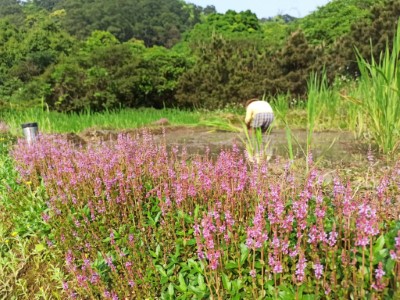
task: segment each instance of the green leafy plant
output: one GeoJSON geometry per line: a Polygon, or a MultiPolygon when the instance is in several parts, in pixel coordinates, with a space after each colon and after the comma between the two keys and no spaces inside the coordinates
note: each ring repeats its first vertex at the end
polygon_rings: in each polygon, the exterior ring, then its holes
{"type": "Polygon", "coordinates": [[[400,135],[400,77],[399,72],[400,68],[399,64],[400,50],[400,21],[394,39],[391,51],[388,44],[385,51],[376,62],[372,55],[370,63],[358,53],[357,60],[361,75],[360,80],[360,95],[362,98],[357,101],[361,109],[363,109],[367,117],[368,130],[383,153],[393,153],[399,147],[400,135]]]}

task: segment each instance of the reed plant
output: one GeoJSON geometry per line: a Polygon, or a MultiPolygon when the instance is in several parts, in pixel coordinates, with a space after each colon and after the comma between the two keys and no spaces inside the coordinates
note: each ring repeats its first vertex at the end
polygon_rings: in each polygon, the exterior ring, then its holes
{"type": "Polygon", "coordinates": [[[383,153],[388,154],[393,153],[399,148],[400,138],[400,67],[399,63],[400,55],[400,21],[393,42],[392,49],[388,45],[377,61],[371,54],[371,60],[369,61],[357,52],[357,59],[360,72],[359,91],[359,98],[356,102],[365,113],[367,128],[376,144],[383,153]]]}
{"type": "MultiPolygon", "coordinates": [[[[340,103],[340,93],[333,87],[329,87],[325,69],[320,74],[316,73],[312,73],[308,81],[307,110],[307,131],[306,148],[304,152],[307,157],[311,155],[314,130],[318,129],[329,129],[342,127],[341,126],[342,119],[346,117],[345,110],[342,103],[340,103]]],[[[336,140],[334,140],[329,148],[332,147],[336,140]]]]}
{"type": "Polygon", "coordinates": [[[308,118],[308,124],[315,121],[309,120],[316,117],[318,124],[312,124],[313,126],[318,125],[317,129],[331,129],[339,126],[338,122],[344,117],[340,113],[340,109],[342,106],[339,93],[334,85],[329,86],[325,69],[323,69],[320,74],[316,73],[312,73],[308,81],[308,88],[307,111],[310,118],[308,118]]]}
{"type": "Polygon", "coordinates": [[[282,121],[284,124],[287,119],[289,111],[289,107],[290,95],[280,94],[279,94],[275,97],[270,99],[270,103],[273,109],[274,113],[278,118],[278,120],[282,121]]]}
{"type": "Polygon", "coordinates": [[[307,84],[308,85],[307,110],[307,136],[305,153],[308,159],[311,154],[312,144],[313,135],[315,127],[315,123],[319,118],[322,111],[321,99],[324,94],[325,88],[324,81],[321,81],[317,73],[313,73],[310,77],[307,84]]]}
{"type": "Polygon", "coordinates": [[[293,148],[293,141],[292,137],[293,137],[292,131],[290,127],[288,122],[289,102],[289,95],[283,95],[281,94],[271,100],[271,104],[278,121],[282,122],[284,124],[285,128],[286,137],[288,146],[287,151],[288,149],[288,154],[291,161],[295,160],[294,159],[293,148]]]}

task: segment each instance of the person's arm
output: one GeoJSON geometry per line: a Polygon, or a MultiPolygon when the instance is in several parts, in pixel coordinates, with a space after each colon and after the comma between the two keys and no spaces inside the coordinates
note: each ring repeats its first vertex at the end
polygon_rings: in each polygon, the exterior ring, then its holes
{"type": "Polygon", "coordinates": [[[250,126],[252,118],[252,110],[248,108],[247,107],[246,112],[245,123],[247,127],[247,129],[250,129],[250,126]]]}

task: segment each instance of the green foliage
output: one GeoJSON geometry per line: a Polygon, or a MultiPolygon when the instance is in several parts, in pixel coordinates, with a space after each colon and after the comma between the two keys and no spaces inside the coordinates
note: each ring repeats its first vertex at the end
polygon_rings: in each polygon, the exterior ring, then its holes
{"type": "Polygon", "coordinates": [[[59,4],[63,0],[33,0],[32,2],[37,6],[45,9],[49,11],[52,11],[55,6],[59,4]]]}
{"type": "Polygon", "coordinates": [[[282,93],[289,93],[296,96],[304,96],[307,90],[306,86],[306,82],[310,73],[313,71],[317,72],[322,69],[324,64],[323,51],[321,47],[310,45],[307,40],[302,30],[291,33],[284,46],[277,54],[275,61],[276,66],[275,70],[276,73],[266,79],[270,94],[274,95],[282,93]]]}
{"type": "Polygon", "coordinates": [[[196,25],[185,37],[185,41],[192,45],[196,46],[199,44],[212,40],[214,36],[223,36],[224,38],[245,37],[261,36],[261,26],[255,14],[248,10],[247,11],[238,13],[229,9],[225,14],[215,13],[217,14],[212,14],[205,18],[205,21],[196,25]]]}
{"type": "Polygon", "coordinates": [[[250,11],[241,12],[229,11],[224,14],[215,13],[215,8],[211,6],[204,8],[176,0],[163,1],[160,5],[156,0],[125,0],[116,2],[99,0],[89,2],[81,0],[38,0],[27,2],[7,0],[2,7],[4,15],[0,20],[0,106],[13,107],[28,107],[38,105],[44,100],[54,110],[77,111],[89,108],[97,111],[111,108],[149,106],[160,108],[176,106],[218,108],[240,103],[248,98],[264,94],[268,97],[288,93],[293,97],[305,98],[307,90],[307,79],[311,72],[319,72],[329,62],[326,67],[329,85],[340,74],[358,75],[358,68],[353,48],[357,47],[364,58],[369,57],[369,38],[374,46],[374,59],[378,58],[388,39],[390,44],[400,10],[400,0],[379,1],[370,9],[371,0],[332,1],[305,18],[297,19],[287,15],[279,16],[266,20],[258,20],[255,14],[250,11]],[[151,47],[158,44],[166,48],[151,47]]]}
{"type": "Polygon", "coordinates": [[[263,37],[265,41],[266,45],[278,48],[284,45],[286,40],[289,35],[289,31],[291,27],[284,19],[281,15],[274,18],[265,22],[261,23],[261,28],[263,32],[263,37]]]}
{"type": "Polygon", "coordinates": [[[53,132],[62,133],[79,133],[89,128],[98,129],[119,130],[137,128],[145,126],[151,126],[152,123],[163,118],[167,118],[171,125],[182,125],[191,126],[199,124],[200,119],[205,119],[210,118],[209,113],[204,113],[171,109],[166,109],[142,108],[138,109],[110,110],[99,113],[91,111],[87,111],[79,113],[61,113],[53,111],[45,111],[39,108],[32,109],[14,110],[3,111],[1,115],[1,119],[7,122],[10,131],[15,135],[21,135],[21,124],[35,120],[39,125],[39,131],[43,133],[49,133],[53,132]]]}
{"type": "Polygon", "coordinates": [[[88,52],[89,53],[94,50],[96,50],[103,47],[105,48],[111,46],[119,44],[119,42],[117,38],[112,34],[109,32],[96,30],[91,33],[90,37],[87,38],[84,44],[84,51],[88,52]]]}
{"type": "Polygon", "coordinates": [[[230,39],[215,35],[210,42],[204,42],[199,44],[194,50],[194,54],[196,58],[194,66],[182,75],[177,93],[177,98],[180,105],[195,107],[205,107],[211,109],[222,108],[228,105],[239,104],[248,99],[264,93],[265,85],[265,81],[273,71],[273,67],[271,64],[272,58],[267,51],[261,38],[234,38],[230,39]]]}
{"type": "Polygon", "coordinates": [[[180,38],[182,33],[200,21],[201,8],[193,5],[187,5],[184,1],[170,0],[160,2],[155,0],[130,1],[126,0],[117,2],[102,0],[96,0],[91,2],[80,0],[64,0],[58,2],[54,7],[57,9],[63,9],[67,12],[66,16],[62,20],[63,27],[73,35],[77,36],[82,39],[88,37],[93,30],[107,31],[116,36],[122,43],[133,38],[139,39],[144,41],[146,46],[159,45],[170,47],[176,43],[180,38]]]}
{"type": "Polygon", "coordinates": [[[377,62],[373,57],[373,53],[371,53],[372,58],[370,63],[358,52],[358,62],[361,74],[360,81],[360,93],[361,99],[359,103],[368,117],[368,127],[375,141],[383,153],[392,153],[396,151],[400,145],[400,68],[399,64],[400,52],[400,23],[398,23],[397,32],[396,36],[394,37],[392,50],[387,46],[385,51],[377,62]]]}
{"type": "Polygon", "coordinates": [[[23,21],[24,17],[23,7],[22,6],[23,2],[19,0],[2,0],[0,4],[0,19],[5,19],[16,25],[20,25],[23,21]]]}
{"type": "Polygon", "coordinates": [[[136,107],[143,106],[161,108],[166,106],[171,108],[175,103],[174,98],[178,80],[181,75],[186,69],[188,62],[186,57],[171,50],[161,47],[146,48],[136,42],[118,43],[109,33],[97,32],[87,40],[82,50],[74,56],[65,57],[61,62],[53,67],[46,75],[44,80],[51,90],[45,98],[47,104],[52,108],[62,111],[77,111],[89,108],[94,111],[122,107],[136,107]]]}
{"type": "Polygon", "coordinates": [[[385,51],[386,44],[392,45],[400,12],[400,0],[389,0],[384,2],[379,1],[370,9],[370,13],[364,18],[353,24],[349,33],[337,39],[336,43],[330,49],[331,54],[329,60],[332,62],[330,68],[341,74],[349,75],[356,78],[359,74],[356,54],[354,50],[357,48],[361,56],[370,62],[371,52],[371,45],[373,45],[372,51],[372,55],[375,60],[379,59],[381,53],[385,51]]]}
{"type": "Polygon", "coordinates": [[[345,34],[349,33],[352,25],[369,16],[371,6],[384,1],[368,0],[334,0],[307,16],[297,21],[297,25],[303,30],[305,35],[311,44],[319,44],[323,43],[330,44],[345,34]]]}
{"type": "Polygon", "coordinates": [[[38,76],[44,73],[49,66],[57,62],[60,56],[69,54],[72,50],[74,43],[74,39],[65,32],[61,30],[57,20],[46,14],[41,12],[36,12],[26,17],[24,26],[18,28],[3,20],[0,23],[0,29],[1,35],[0,42],[2,46],[0,50],[0,95],[13,98],[13,105],[19,105],[23,106],[27,104],[38,103],[38,99],[46,93],[46,86],[40,87],[34,82],[38,76]]]}

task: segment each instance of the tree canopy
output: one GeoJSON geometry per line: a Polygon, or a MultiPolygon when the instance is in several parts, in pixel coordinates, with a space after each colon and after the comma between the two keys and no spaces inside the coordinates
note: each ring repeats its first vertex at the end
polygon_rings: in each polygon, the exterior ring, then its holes
{"type": "Polygon", "coordinates": [[[325,67],[331,79],[338,75],[357,76],[356,49],[365,57],[370,57],[371,50],[376,59],[393,37],[400,12],[400,0],[334,0],[304,18],[296,18],[286,15],[260,20],[252,11],[217,13],[214,6],[201,7],[179,0],[120,0],[116,1],[96,0],[32,0],[28,1],[0,0],[0,102],[15,105],[27,106],[45,102],[50,108],[62,111],[78,111],[88,108],[95,110],[118,107],[130,107],[149,106],[155,107],[176,106],[217,108],[232,104],[242,103],[243,99],[263,95],[270,96],[280,93],[290,93],[295,97],[302,97],[306,92],[306,82],[311,72],[317,72],[325,67]]]}

